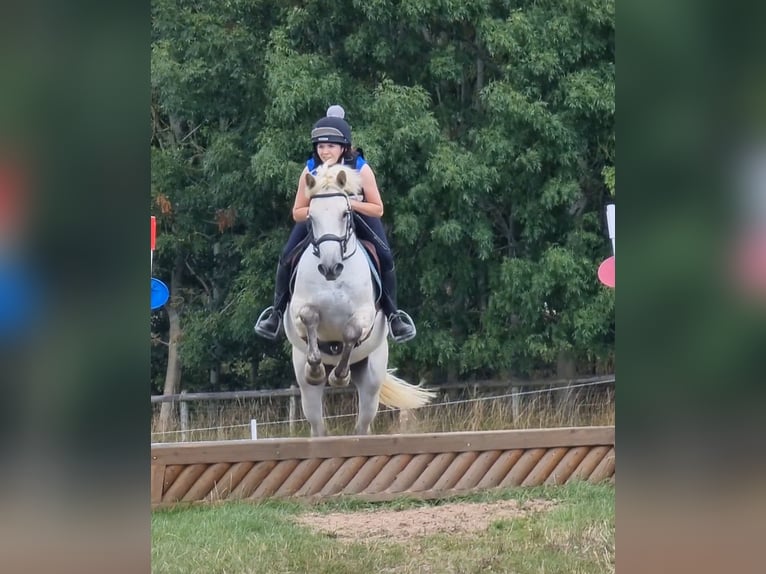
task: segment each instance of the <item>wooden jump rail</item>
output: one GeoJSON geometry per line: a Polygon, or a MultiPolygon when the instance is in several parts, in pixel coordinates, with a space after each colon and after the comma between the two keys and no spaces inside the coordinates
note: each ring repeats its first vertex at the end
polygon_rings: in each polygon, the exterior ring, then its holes
{"type": "Polygon", "coordinates": [[[151,449],[151,499],[153,508],[183,502],[215,502],[223,500],[282,498],[318,498],[352,496],[370,500],[386,500],[403,496],[433,498],[499,487],[563,484],[577,479],[592,482],[613,481],[615,473],[614,426],[424,434],[326,437],[154,444],[151,449]]]}

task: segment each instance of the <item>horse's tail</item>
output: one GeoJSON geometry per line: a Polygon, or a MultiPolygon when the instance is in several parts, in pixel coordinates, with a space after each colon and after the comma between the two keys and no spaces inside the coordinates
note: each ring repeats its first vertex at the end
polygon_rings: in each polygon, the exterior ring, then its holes
{"type": "Polygon", "coordinates": [[[436,393],[418,386],[413,385],[393,375],[393,371],[388,371],[380,390],[380,402],[389,407],[403,409],[411,409],[421,407],[429,403],[432,399],[436,397],[436,393]]]}

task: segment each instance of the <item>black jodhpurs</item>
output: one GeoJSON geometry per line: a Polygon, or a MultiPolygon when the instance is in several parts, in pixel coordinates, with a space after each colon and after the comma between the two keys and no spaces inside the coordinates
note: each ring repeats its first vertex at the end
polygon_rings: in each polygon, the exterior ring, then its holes
{"type": "Polygon", "coordinates": [[[362,215],[356,212],[356,234],[358,238],[372,242],[375,246],[381,266],[381,272],[393,271],[394,265],[393,255],[387,239],[384,227],[380,218],[362,215]]]}
{"type": "Polygon", "coordinates": [[[280,264],[289,266],[291,264],[288,260],[293,252],[300,242],[306,238],[308,234],[308,221],[296,222],[284,247],[280,259],[280,264]]]}

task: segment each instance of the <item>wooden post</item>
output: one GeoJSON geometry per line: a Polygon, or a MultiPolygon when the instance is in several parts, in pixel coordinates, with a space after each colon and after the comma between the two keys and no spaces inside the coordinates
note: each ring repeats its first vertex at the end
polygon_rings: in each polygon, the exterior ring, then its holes
{"type": "Polygon", "coordinates": [[[410,409],[399,409],[399,428],[398,432],[401,434],[414,433],[417,422],[415,411],[410,409]]]}
{"type": "Polygon", "coordinates": [[[154,505],[161,503],[164,486],[164,479],[166,466],[159,464],[151,464],[150,471],[151,469],[150,482],[150,490],[151,504],[154,505]]]}
{"type": "Polygon", "coordinates": [[[575,391],[571,388],[572,384],[572,379],[576,378],[576,363],[574,357],[570,352],[564,351],[560,351],[558,356],[557,365],[557,378],[569,380],[564,390],[560,392],[560,407],[564,416],[563,424],[574,424],[576,407],[575,400],[575,391]]]}
{"type": "MultiPolygon", "coordinates": [[[[189,427],[189,423],[188,402],[183,399],[183,396],[179,402],[180,423],[181,437],[181,442],[186,442],[188,437],[187,432],[189,427]]],[[[187,390],[183,390],[180,394],[182,395],[186,394],[187,390]]]]}
{"type": "Polygon", "coordinates": [[[516,386],[512,386],[511,389],[512,414],[514,423],[518,421],[520,417],[520,410],[521,398],[519,394],[521,391],[521,387],[516,386]]]}
{"type": "Polygon", "coordinates": [[[251,435],[251,440],[257,440],[257,423],[256,419],[251,419],[250,423],[251,435]]]}
{"type": "MultiPolygon", "coordinates": [[[[290,437],[294,435],[295,428],[296,412],[296,395],[291,395],[289,398],[289,411],[288,415],[289,423],[289,431],[290,437]]],[[[290,386],[291,390],[297,389],[297,385],[294,384],[290,386]]]]}

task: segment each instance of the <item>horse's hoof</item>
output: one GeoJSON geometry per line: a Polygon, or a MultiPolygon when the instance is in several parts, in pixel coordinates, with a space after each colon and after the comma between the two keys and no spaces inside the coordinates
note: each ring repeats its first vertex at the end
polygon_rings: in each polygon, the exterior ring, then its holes
{"type": "Polygon", "coordinates": [[[334,387],[339,387],[348,386],[350,382],[350,373],[345,376],[346,377],[341,378],[337,377],[334,371],[329,374],[328,380],[329,384],[334,387]]]}
{"type": "Polygon", "coordinates": [[[326,380],[325,377],[323,377],[315,378],[306,376],[305,379],[308,384],[314,386],[319,386],[325,384],[326,380]]]}
{"type": "Polygon", "coordinates": [[[327,380],[327,377],[324,369],[320,365],[317,369],[311,368],[308,364],[304,372],[304,377],[307,383],[314,386],[319,386],[325,384],[327,380]]]}

